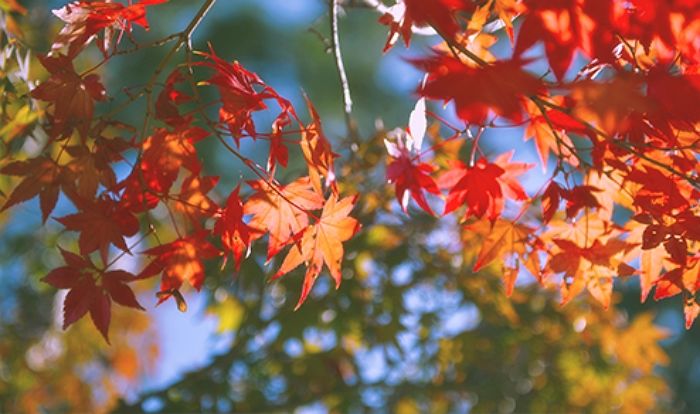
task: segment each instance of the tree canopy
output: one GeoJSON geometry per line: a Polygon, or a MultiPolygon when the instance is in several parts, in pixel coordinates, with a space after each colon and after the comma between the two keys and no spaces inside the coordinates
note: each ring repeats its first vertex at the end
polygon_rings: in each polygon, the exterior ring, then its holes
{"type": "Polygon", "coordinates": [[[640,412],[700,409],[692,366],[696,363],[700,237],[698,148],[700,119],[700,3],[695,1],[493,0],[339,0],[298,2],[314,15],[301,24],[286,23],[283,10],[267,22],[262,4],[210,0],[56,1],[50,14],[45,2],[0,0],[1,97],[0,128],[1,277],[0,368],[0,408],[8,412],[149,411],[289,412],[302,407],[331,412],[538,412],[545,411],[640,412]],[[158,366],[160,324],[155,315],[170,307],[192,313],[191,302],[203,301],[226,345],[205,363],[162,387],[144,385],[158,366]],[[653,310],[682,319],[685,332],[655,324],[653,310]]]}

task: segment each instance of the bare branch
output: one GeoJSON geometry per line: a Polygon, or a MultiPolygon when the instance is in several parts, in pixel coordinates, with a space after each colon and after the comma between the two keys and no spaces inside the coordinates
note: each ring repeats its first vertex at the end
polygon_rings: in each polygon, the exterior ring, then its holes
{"type": "Polygon", "coordinates": [[[329,0],[330,4],[331,42],[331,47],[335,60],[335,62],[339,77],[342,91],[344,115],[349,135],[352,136],[356,135],[356,129],[352,117],[352,106],[353,104],[347,77],[339,43],[338,22],[339,0],[329,0]]]}

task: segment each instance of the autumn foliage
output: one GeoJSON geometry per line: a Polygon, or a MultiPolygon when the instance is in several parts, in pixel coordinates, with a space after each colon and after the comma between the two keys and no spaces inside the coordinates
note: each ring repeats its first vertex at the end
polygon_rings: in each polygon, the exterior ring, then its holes
{"type": "MultiPolygon", "coordinates": [[[[406,126],[384,134],[387,162],[379,167],[390,185],[374,189],[377,193],[394,191],[403,215],[455,216],[463,231],[480,235],[484,240],[472,266],[474,273],[490,266],[501,269],[509,296],[518,278],[528,274],[544,286],[558,285],[563,304],[586,291],[605,308],[609,307],[616,279],[638,278],[643,302],[652,291],[656,300],[680,296],[688,329],[700,312],[695,296],[700,286],[700,237],[698,148],[700,120],[700,3],[693,1],[398,0],[378,20],[388,28],[387,51],[400,39],[409,46],[415,31],[429,31],[440,41],[422,57],[408,60],[426,76],[416,87],[417,102],[406,126]],[[522,146],[500,154],[490,154],[487,140],[498,140],[498,128],[523,126],[525,141],[534,140],[540,166],[517,161],[522,146]],[[530,188],[521,179],[533,169],[547,172],[542,188],[530,188]],[[488,51],[502,27],[509,50],[506,54],[488,51]],[[452,104],[451,120],[437,113],[442,104],[452,104]]],[[[64,328],[88,314],[107,341],[112,304],[143,310],[131,287],[141,280],[160,276],[159,303],[172,298],[185,310],[182,288],[202,289],[206,262],[215,261],[238,272],[253,243],[267,243],[267,261],[277,264],[271,279],[279,279],[301,266],[305,269],[297,309],[305,303],[318,277],[327,272],[342,290],[344,246],[362,227],[353,210],[364,204],[363,195],[347,191],[335,168],[348,154],[330,145],[311,95],[303,108],[296,107],[243,63],[219,55],[213,46],[193,51],[190,37],[213,3],[208,0],[184,30],[148,45],[138,38],[148,27],[148,14],[167,5],[167,0],[127,2],[74,1],[53,12],[64,23],[49,51],[38,57],[46,75],[31,91],[31,98],[40,102],[40,125],[47,136],[40,152],[32,156],[10,152],[1,160],[1,174],[14,177],[15,186],[2,203],[3,211],[38,196],[42,221],[54,220],[76,236],[77,248],[58,247],[65,263],[42,279],[56,289],[69,289],[63,305],[64,328]],[[159,66],[109,110],[100,103],[114,100],[118,91],[106,89],[103,75],[113,58],[159,44],[171,48],[159,66]],[[206,176],[197,145],[213,140],[257,177],[224,189],[216,176],[206,176]],[[127,125],[117,119],[120,109],[145,101],[143,124],[127,125]],[[307,172],[282,182],[280,171],[288,167],[290,155],[303,158],[307,172]],[[146,262],[140,272],[130,273],[114,266],[126,254],[146,262]],[[269,152],[262,166],[241,150],[248,142],[269,152]],[[58,217],[52,214],[61,194],[74,206],[74,213],[58,217]],[[95,47],[102,59],[91,67],[79,58],[95,47]],[[156,225],[172,226],[177,238],[163,240],[156,231],[156,225]],[[122,177],[113,169],[117,162],[128,162],[130,171],[122,177]],[[178,65],[168,73],[163,72],[174,61],[178,65]]]]}

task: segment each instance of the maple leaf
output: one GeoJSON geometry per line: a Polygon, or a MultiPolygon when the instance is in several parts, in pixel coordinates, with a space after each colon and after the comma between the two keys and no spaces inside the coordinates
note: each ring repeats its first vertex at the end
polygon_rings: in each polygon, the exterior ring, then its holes
{"type": "Polygon", "coordinates": [[[559,206],[561,199],[562,189],[556,182],[552,181],[548,186],[544,192],[542,196],[542,200],[543,222],[546,223],[550,221],[557,210],[559,206]]]}
{"type": "Polygon", "coordinates": [[[37,99],[52,103],[52,121],[50,135],[55,138],[70,135],[74,128],[78,130],[82,139],[85,140],[93,117],[95,101],[103,100],[107,97],[105,90],[99,79],[99,75],[93,74],[82,76],[77,73],[70,58],[64,55],[50,56],[40,56],[39,60],[51,76],[32,91],[31,96],[37,99]]]}
{"type": "Polygon", "coordinates": [[[568,190],[563,188],[559,190],[561,197],[567,200],[566,209],[567,218],[572,218],[576,216],[581,209],[588,208],[597,208],[602,207],[593,193],[603,191],[596,187],[588,185],[578,185],[568,190]]]}
{"type": "Polygon", "coordinates": [[[426,98],[443,100],[445,102],[454,101],[458,117],[469,123],[483,124],[490,109],[497,114],[516,122],[522,121],[522,98],[539,93],[543,88],[541,81],[521,69],[523,62],[514,60],[497,62],[485,67],[472,67],[464,64],[460,60],[448,55],[436,55],[431,58],[413,61],[414,64],[428,72],[427,82],[419,88],[418,93],[426,98]]]}
{"type": "Polygon", "coordinates": [[[214,70],[214,74],[207,82],[216,86],[219,92],[222,105],[219,111],[219,120],[226,126],[238,145],[244,133],[255,138],[257,134],[252,116],[252,113],[268,108],[264,100],[273,99],[281,109],[281,111],[274,123],[285,124],[284,120],[291,114],[296,118],[293,107],[289,101],[283,98],[272,88],[265,84],[258,75],[245,69],[238,61],[230,63],[217,56],[212,47],[209,52],[195,52],[205,58],[205,61],[196,62],[195,65],[207,67],[214,70]]]}
{"type": "MultiPolygon", "coordinates": [[[[220,251],[206,240],[207,231],[203,230],[187,236],[179,238],[169,243],[160,245],[147,250],[142,253],[155,257],[152,262],[141,271],[138,278],[147,278],[162,272],[161,292],[176,290],[180,288],[185,280],[196,290],[200,290],[204,280],[204,267],[201,260],[211,259],[220,255],[220,251]]],[[[167,299],[170,295],[161,297],[159,303],[167,299]]]]}
{"type": "Polygon", "coordinates": [[[427,202],[423,193],[424,190],[435,195],[440,194],[440,191],[435,181],[430,175],[436,168],[428,163],[423,163],[417,162],[415,158],[406,153],[400,153],[398,157],[390,159],[386,174],[388,182],[395,184],[396,192],[396,197],[404,212],[407,212],[408,196],[410,195],[422,209],[432,215],[434,214],[427,202]]]}
{"type": "Polygon", "coordinates": [[[161,197],[166,197],[171,187],[177,178],[182,167],[197,175],[202,168],[194,145],[209,135],[204,129],[196,127],[186,127],[169,131],[165,129],[158,129],[142,143],[142,153],[139,164],[135,166],[131,173],[120,185],[124,190],[122,197],[123,206],[137,212],[155,207],[159,201],[161,197]]]}
{"type": "Polygon", "coordinates": [[[249,250],[251,241],[255,238],[256,229],[251,227],[243,221],[243,204],[239,196],[240,187],[238,186],[232,191],[227,200],[226,205],[220,214],[221,214],[214,227],[213,233],[220,236],[223,245],[225,249],[233,254],[235,261],[236,270],[240,270],[241,260],[244,253],[249,250]]]}
{"type": "Polygon", "coordinates": [[[468,231],[484,235],[485,237],[473,266],[473,272],[477,272],[496,260],[503,257],[503,264],[511,257],[515,257],[516,262],[515,267],[503,265],[504,269],[504,279],[507,296],[511,296],[518,273],[520,263],[524,264],[525,268],[539,280],[541,272],[540,260],[536,250],[531,245],[528,239],[533,232],[532,228],[506,220],[500,219],[493,223],[483,220],[465,227],[468,231]]]}
{"type": "Polygon", "coordinates": [[[613,2],[615,28],[622,36],[637,39],[645,49],[649,50],[653,45],[656,50],[665,47],[672,50],[678,48],[667,57],[669,61],[674,58],[676,52],[681,51],[688,58],[697,62],[696,55],[687,46],[685,35],[695,38],[696,31],[690,29],[697,20],[697,16],[700,11],[700,5],[695,1],[646,1],[634,0],[620,3],[613,2]],[[654,45],[656,39],[662,42],[654,45]]]}
{"type": "Polygon", "coordinates": [[[300,297],[295,309],[299,308],[305,301],[321,271],[324,264],[324,262],[335,282],[336,290],[340,285],[342,277],[341,272],[341,264],[344,253],[342,242],[349,240],[359,229],[359,222],[348,215],[355,205],[356,197],[346,197],[340,200],[333,193],[325,203],[320,217],[316,223],[310,225],[296,236],[301,239],[298,244],[293,244],[289,252],[282,263],[277,273],[273,276],[273,280],[283,276],[303,263],[306,263],[307,268],[300,297]]]}
{"type": "Polygon", "coordinates": [[[449,189],[443,214],[448,214],[464,204],[468,204],[465,219],[472,215],[481,218],[486,214],[492,222],[500,215],[502,204],[501,200],[503,196],[500,183],[497,179],[505,172],[502,168],[494,164],[489,163],[484,159],[479,159],[472,168],[459,161],[454,161],[450,170],[440,176],[438,182],[440,187],[449,189]]]}
{"type": "Polygon", "coordinates": [[[156,118],[174,127],[182,127],[190,124],[192,120],[192,116],[183,116],[179,114],[178,105],[191,101],[193,97],[176,89],[176,85],[185,81],[185,78],[180,69],[176,69],[168,76],[163,89],[156,100],[155,111],[156,118]]]}
{"type": "Polygon", "coordinates": [[[287,185],[273,189],[272,185],[262,180],[249,182],[255,193],[244,203],[244,214],[254,215],[248,225],[256,230],[254,239],[261,237],[265,233],[269,233],[268,251],[267,255],[268,261],[287,244],[291,242],[293,236],[308,226],[309,221],[308,212],[322,208],[324,201],[322,196],[314,190],[309,177],[302,177],[287,185]]]}
{"type": "Polygon", "coordinates": [[[522,12],[522,5],[515,0],[489,0],[475,10],[469,22],[468,29],[478,32],[482,30],[492,12],[496,14],[503,23],[512,45],[514,38],[514,30],[512,21],[516,15],[522,12]]]}
{"type": "Polygon", "coordinates": [[[390,157],[386,172],[387,182],[395,184],[396,197],[404,212],[407,212],[408,199],[410,195],[421,208],[430,214],[434,214],[426,200],[423,191],[438,195],[440,191],[435,180],[429,175],[437,169],[430,164],[419,162],[422,142],[426,130],[425,107],[425,100],[420,98],[411,114],[409,121],[409,126],[408,130],[397,129],[387,134],[388,139],[385,139],[385,145],[390,157]]]}
{"type": "Polygon", "coordinates": [[[163,129],[157,129],[153,135],[146,139],[142,145],[143,153],[141,157],[141,167],[145,174],[156,174],[165,177],[164,180],[173,182],[181,166],[193,173],[198,173],[202,168],[193,145],[210,135],[203,128],[193,127],[187,128],[180,128],[170,131],[163,129]]]}
{"type": "Polygon", "coordinates": [[[146,7],[166,2],[169,0],[143,0],[135,4],[124,5],[119,3],[94,1],[74,1],[59,9],[53,10],[54,15],[66,23],[54,40],[52,47],[53,51],[68,47],[68,56],[73,58],[104,29],[108,31],[104,36],[104,40],[99,46],[104,54],[109,49],[113,30],[120,30],[119,39],[124,32],[131,32],[132,24],[137,24],[148,30],[149,26],[146,17],[146,7]]]}
{"type": "MultiPolygon", "coordinates": [[[[541,163],[543,172],[546,172],[547,165],[550,151],[576,168],[579,164],[578,160],[571,151],[571,148],[576,148],[567,133],[575,133],[588,136],[591,132],[585,125],[561,111],[552,109],[546,110],[543,114],[539,107],[531,101],[528,101],[526,107],[530,117],[524,132],[524,137],[527,142],[531,137],[534,141],[536,150],[541,163]]],[[[561,104],[561,100],[557,99],[553,99],[554,103],[561,104]]]]}
{"type": "Polygon", "coordinates": [[[590,247],[581,247],[572,241],[561,239],[554,239],[554,244],[558,247],[558,252],[552,255],[547,264],[546,269],[554,273],[565,273],[561,283],[562,305],[566,304],[585,288],[605,309],[609,308],[612,292],[613,278],[619,275],[628,276],[632,271],[630,267],[624,264],[623,260],[624,254],[634,246],[620,240],[613,238],[604,243],[596,239],[590,247]]]}
{"type": "Polygon", "coordinates": [[[474,6],[464,0],[398,0],[394,6],[388,8],[387,12],[379,19],[380,23],[389,26],[390,32],[383,50],[385,53],[395,44],[400,34],[407,48],[410,44],[412,26],[432,26],[440,35],[448,37],[454,37],[459,29],[454,13],[459,10],[471,10],[474,6]]]}
{"type": "Polygon", "coordinates": [[[110,298],[115,302],[123,306],[143,310],[144,309],[139,303],[132,289],[126,284],[132,281],[137,280],[136,276],[128,272],[121,270],[115,270],[111,271],[103,272],[101,279],[104,290],[108,293],[110,298]]]}
{"type": "Polygon", "coordinates": [[[700,314],[700,306],[695,298],[688,298],[684,301],[684,305],[685,325],[686,329],[690,329],[696,319],[700,314]]]}
{"type": "MultiPolygon", "coordinates": [[[[628,262],[637,258],[640,259],[639,273],[640,289],[640,302],[645,302],[655,283],[661,276],[664,265],[664,260],[667,255],[663,246],[659,246],[651,248],[644,248],[649,247],[648,242],[649,234],[645,235],[647,227],[639,222],[632,220],[625,224],[625,228],[628,232],[627,242],[637,245],[626,258],[628,262]]],[[[652,223],[649,220],[647,224],[652,223]]]]}
{"type": "Polygon", "coordinates": [[[9,164],[0,169],[0,173],[15,176],[21,176],[26,177],[14,189],[3,205],[1,212],[17,204],[33,198],[39,194],[40,200],[40,206],[42,214],[42,220],[45,222],[55,206],[62,186],[66,188],[65,174],[64,169],[48,157],[41,156],[25,161],[16,161],[9,164]]]}
{"type": "Polygon", "coordinates": [[[503,195],[514,200],[527,200],[527,195],[515,177],[532,168],[531,164],[509,162],[514,152],[500,154],[494,163],[489,163],[483,158],[477,161],[472,168],[459,161],[453,162],[451,169],[439,177],[439,187],[449,189],[443,215],[451,212],[463,204],[468,204],[465,219],[472,215],[480,218],[486,215],[489,220],[495,221],[502,212],[504,204],[503,195]]]}
{"type": "Polygon", "coordinates": [[[107,190],[112,189],[116,186],[117,182],[116,174],[110,166],[110,162],[115,161],[115,157],[110,148],[106,147],[103,140],[96,140],[92,150],[84,145],[67,146],[64,150],[74,158],[66,166],[68,177],[75,185],[77,195],[86,200],[93,199],[101,183],[107,190]]]}
{"type": "Polygon", "coordinates": [[[673,269],[664,274],[660,279],[655,282],[656,287],[654,299],[657,300],[675,296],[683,292],[685,321],[686,329],[690,328],[700,312],[698,303],[695,298],[695,294],[700,287],[699,267],[697,266],[698,258],[693,257],[690,265],[673,269]]]}
{"type": "Polygon", "coordinates": [[[274,176],[275,167],[278,164],[286,167],[288,163],[289,153],[287,146],[285,144],[283,134],[283,128],[291,123],[289,118],[283,111],[275,120],[272,125],[272,131],[268,136],[270,144],[267,166],[267,170],[271,176],[274,176]]]}
{"type": "Polygon", "coordinates": [[[111,300],[123,306],[144,310],[137,300],[132,289],[126,284],[137,279],[135,275],[122,270],[105,271],[99,269],[87,258],[59,249],[67,265],[54,269],[41,280],[58,289],[70,289],[64,300],[63,311],[63,329],[65,329],[89,312],[94,325],[109,344],[108,332],[111,316],[111,300]]]}
{"type": "Polygon", "coordinates": [[[612,2],[585,2],[574,0],[551,1],[547,0],[528,0],[524,2],[528,10],[522,24],[514,50],[514,56],[520,56],[540,41],[544,43],[545,52],[553,72],[559,80],[563,79],[575,56],[576,51],[579,50],[589,56],[593,56],[604,62],[613,61],[612,50],[617,43],[614,30],[611,23],[612,15],[612,2]]]}
{"type": "Polygon", "coordinates": [[[652,68],[647,75],[647,96],[656,104],[648,115],[651,120],[671,141],[675,140],[675,135],[672,131],[672,127],[697,133],[696,125],[700,120],[700,111],[696,104],[700,99],[700,75],[698,71],[677,76],[670,75],[664,66],[652,68]]]}
{"type": "Polygon", "coordinates": [[[122,208],[118,202],[106,197],[102,197],[92,202],[82,202],[79,206],[80,212],[56,219],[69,230],[80,232],[79,242],[80,254],[86,255],[94,251],[99,250],[105,263],[107,262],[107,257],[110,243],[126,252],[130,252],[123,237],[135,235],[139,229],[139,223],[135,216],[129,211],[122,208]]]}
{"type": "Polygon", "coordinates": [[[516,178],[516,177],[525,173],[534,167],[534,164],[512,162],[512,158],[515,152],[516,151],[512,150],[502,154],[494,159],[494,164],[500,166],[505,172],[497,178],[501,185],[501,188],[504,196],[517,201],[522,201],[527,199],[528,197],[525,191],[516,178]]]}
{"type": "Polygon", "coordinates": [[[191,174],[183,180],[180,189],[180,193],[170,198],[174,203],[175,208],[187,216],[195,226],[198,226],[200,220],[212,217],[218,212],[219,208],[216,202],[211,199],[207,194],[215,187],[219,180],[218,176],[202,176],[191,174]]]}
{"type": "Polygon", "coordinates": [[[321,177],[325,177],[325,185],[331,188],[334,193],[338,192],[334,167],[334,159],[338,157],[338,154],[334,153],[329,142],[323,132],[320,118],[316,110],[308,96],[304,96],[312,122],[302,132],[300,146],[307,165],[311,182],[315,190],[319,193],[323,193],[321,182],[321,177]]]}
{"type": "MultiPolygon", "coordinates": [[[[622,131],[628,130],[632,124],[633,120],[632,116],[635,112],[642,113],[654,108],[654,103],[642,94],[642,79],[631,75],[621,74],[606,82],[599,82],[588,80],[577,82],[568,86],[571,91],[570,98],[573,103],[573,115],[580,119],[590,120],[589,123],[595,124],[610,136],[614,136],[622,131]]],[[[595,138],[595,133],[587,133],[591,139],[595,138]]],[[[586,131],[585,127],[578,126],[579,131],[586,131]]]]}
{"type": "Polygon", "coordinates": [[[634,204],[643,211],[660,217],[665,214],[670,214],[674,209],[681,212],[687,210],[689,203],[687,199],[681,191],[680,180],[677,176],[666,175],[659,170],[653,167],[646,165],[642,169],[635,169],[627,175],[627,179],[642,186],[634,195],[634,204]]]}

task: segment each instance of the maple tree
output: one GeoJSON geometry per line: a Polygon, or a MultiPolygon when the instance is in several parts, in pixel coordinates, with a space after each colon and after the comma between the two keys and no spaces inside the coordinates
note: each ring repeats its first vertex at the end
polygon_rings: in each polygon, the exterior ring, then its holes
{"type": "MultiPolygon", "coordinates": [[[[217,1],[203,0],[185,28],[158,40],[146,37],[152,12],[170,7],[169,0],[120,1],[71,1],[52,12],[63,25],[31,65],[44,73],[30,81],[27,57],[12,48],[26,93],[6,90],[3,113],[1,174],[11,182],[0,209],[10,211],[38,197],[41,221],[76,236],[55,246],[64,262],[47,271],[42,280],[54,288],[68,290],[62,303],[63,329],[87,316],[108,343],[113,304],[144,311],[133,287],[158,277],[157,304],[173,300],[182,311],[187,309],[184,291],[205,288],[211,265],[236,278],[248,262],[275,262],[269,280],[292,278],[299,266],[305,269],[296,305],[285,310],[303,312],[321,275],[328,273],[338,296],[347,282],[348,245],[385,227],[375,209],[400,220],[457,223],[456,238],[468,271],[500,273],[507,295],[518,304],[527,304],[515,282],[532,280],[547,289],[557,287],[562,306],[587,291],[602,308],[591,319],[608,320],[604,310],[615,306],[614,285],[638,278],[642,300],[680,298],[688,330],[699,314],[700,265],[698,137],[700,90],[699,62],[700,3],[692,1],[399,0],[390,5],[375,1],[329,1],[331,32],[328,42],[338,73],[346,126],[345,141],[326,134],[313,94],[305,94],[303,105],[296,105],[250,68],[208,44],[196,49],[193,35],[217,1]],[[418,36],[427,36],[435,45],[406,61],[425,76],[415,86],[415,104],[401,127],[363,137],[356,122],[338,36],[338,7],[371,7],[388,32],[384,53],[409,45],[418,36]],[[140,51],[165,48],[161,61],[136,85],[114,85],[108,78],[113,61],[140,51]],[[212,144],[247,171],[235,180],[221,180],[207,164],[201,148],[212,144]],[[533,141],[539,165],[518,161],[528,149],[516,144],[507,151],[492,151],[502,129],[524,127],[523,142],[533,141]],[[140,104],[144,111],[137,123],[125,122],[122,115],[140,104]],[[537,186],[526,184],[524,177],[541,170],[545,176],[537,186]],[[361,185],[362,176],[383,176],[383,182],[361,185]],[[141,264],[137,270],[123,268],[124,257],[141,264]],[[259,257],[250,252],[264,244],[267,252],[259,257]],[[495,37],[502,34],[500,49],[494,47],[495,37]]],[[[19,44],[23,34],[14,19],[27,10],[14,1],[1,1],[9,39],[19,44]]],[[[602,325],[592,336],[612,356],[617,338],[602,325]]],[[[648,321],[628,328],[643,331],[648,321]]],[[[389,241],[372,248],[392,249],[389,241]]]]}

